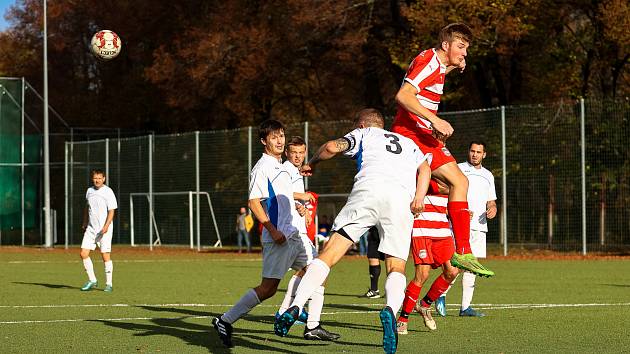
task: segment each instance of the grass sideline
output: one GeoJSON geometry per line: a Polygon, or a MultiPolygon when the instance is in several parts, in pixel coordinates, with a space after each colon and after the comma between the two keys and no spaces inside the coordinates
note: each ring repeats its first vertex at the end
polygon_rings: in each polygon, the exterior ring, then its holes
{"type": "MultiPolygon", "coordinates": [[[[158,249],[152,253],[145,249],[114,248],[114,293],[108,294],[101,291],[79,292],[85,276],[76,248],[68,250],[8,247],[0,247],[0,285],[0,336],[2,353],[48,352],[83,353],[87,351],[189,353],[258,353],[267,352],[302,353],[343,352],[382,353],[378,313],[384,301],[358,298],[368,286],[367,261],[361,257],[347,257],[332,272],[328,283],[322,324],[343,336],[339,342],[333,343],[307,341],[301,338],[303,327],[295,325],[287,338],[275,337],[272,327],[273,315],[284,294],[288,277],[282,283],[278,294],[264,303],[235,325],[234,350],[224,350],[210,325],[211,317],[223,312],[249,288],[257,284],[260,276],[260,254],[198,253],[180,249],[158,249]]],[[[447,298],[449,317],[437,318],[438,330],[430,333],[423,325],[419,316],[411,316],[409,336],[402,336],[398,352],[477,352],[482,353],[567,352],[624,352],[630,345],[626,322],[630,314],[629,280],[630,260],[626,257],[605,257],[581,258],[572,256],[567,259],[517,259],[494,257],[484,262],[498,273],[494,279],[478,279],[474,301],[488,316],[484,318],[461,318],[457,316],[461,290],[459,282],[447,298]]],[[[104,286],[103,266],[99,255],[92,253],[100,289],[104,286]]]]}

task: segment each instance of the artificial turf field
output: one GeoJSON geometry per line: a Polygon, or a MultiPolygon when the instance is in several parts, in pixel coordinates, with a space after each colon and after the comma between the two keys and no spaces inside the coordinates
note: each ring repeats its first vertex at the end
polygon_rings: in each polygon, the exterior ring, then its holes
{"type": "MultiPolygon", "coordinates": [[[[381,353],[381,326],[377,315],[385,300],[358,298],[368,288],[367,260],[361,256],[346,257],[332,272],[328,282],[322,324],[343,337],[335,343],[307,341],[302,338],[303,326],[294,325],[287,338],[273,335],[273,315],[282,299],[288,276],[282,282],[278,293],[235,324],[234,347],[231,351],[224,350],[210,323],[212,317],[223,312],[249,288],[258,284],[261,266],[260,254],[249,255],[200,253],[178,250],[114,249],[114,293],[78,291],[86,279],[77,249],[53,250],[0,247],[0,353],[79,353],[96,352],[119,353],[257,353],[270,352],[293,353],[381,353]]],[[[630,351],[630,258],[515,259],[494,257],[484,263],[498,274],[492,279],[478,279],[473,305],[487,314],[486,318],[461,318],[457,316],[461,294],[460,281],[447,298],[448,318],[436,317],[438,331],[428,332],[418,314],[410,317],[410,334],[400,337],[399,353],[471,352],[486,353],[554,352],[573,353],[617,353],[630,351]]],[[[99,255],[92,253],[100,291],[104,286],[103,265],[99,255]]],[[[408,266],[408,279],[413,270],[408,266]]]]}

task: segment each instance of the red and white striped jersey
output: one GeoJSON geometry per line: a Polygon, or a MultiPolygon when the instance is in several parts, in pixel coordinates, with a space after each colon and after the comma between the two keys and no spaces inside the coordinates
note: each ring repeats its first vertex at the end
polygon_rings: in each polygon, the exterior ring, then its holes
{"type": "Polygon", "coordinates": [[[447,214],[448,195],[427,195],[424,199],[425,209],[419,216],[414,219],[412,237],[426,237],[437,238],[452,237],[453,235],[450,223],[447,214]]]}
{"type": "MultiPolygon", "coordinates": [[[[446,72],[446,65],[440,62],[435,49],[426,49],[413,59],[406,73],[403,83],[407,82],[416,88],[417,92],[416,96],[420,104],[433,113],[437,113],[438,108],[444,85],[446,72]]],[[[403,126],[413,131],[419,129],[429,134],[432,132],[431,124],[428,120],[407,111],[399,105],[394,124],[403,126]]]]}

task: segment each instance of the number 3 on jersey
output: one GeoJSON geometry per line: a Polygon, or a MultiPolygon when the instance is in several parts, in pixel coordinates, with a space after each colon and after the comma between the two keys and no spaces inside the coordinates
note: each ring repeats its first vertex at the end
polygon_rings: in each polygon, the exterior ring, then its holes
{"type": "Polygon", "coordinates": [[[399,137],[393,134],[384,134],[384,137],[389,138],[391,139],[390,144],[386,145],[386,150],[394,154],[399,154],[402,152],[402,148],[400,144],[399,143],[399,137]]]}

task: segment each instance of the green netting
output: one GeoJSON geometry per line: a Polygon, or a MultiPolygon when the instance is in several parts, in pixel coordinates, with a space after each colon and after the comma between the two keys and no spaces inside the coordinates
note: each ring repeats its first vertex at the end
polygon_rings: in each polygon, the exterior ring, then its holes
{"type": "MultiPolygon", "coordinates": [[[[22,105],[22,80],[12,79],[0,79],[0,230],[11,230],[20,229],[22,224],[22,177],[24,181],[24,220],[25,228],[34,228],[37,218],[38,180],[39,176],[37,172],[29,168],[22,168],[21,161],[22,105]]],[[[39,162],[40,136],[26,135],[24,139],[24,157],[25,163],[39,162]]],[[[10,242],[5,236],[4,243],[10,242]]]]}

